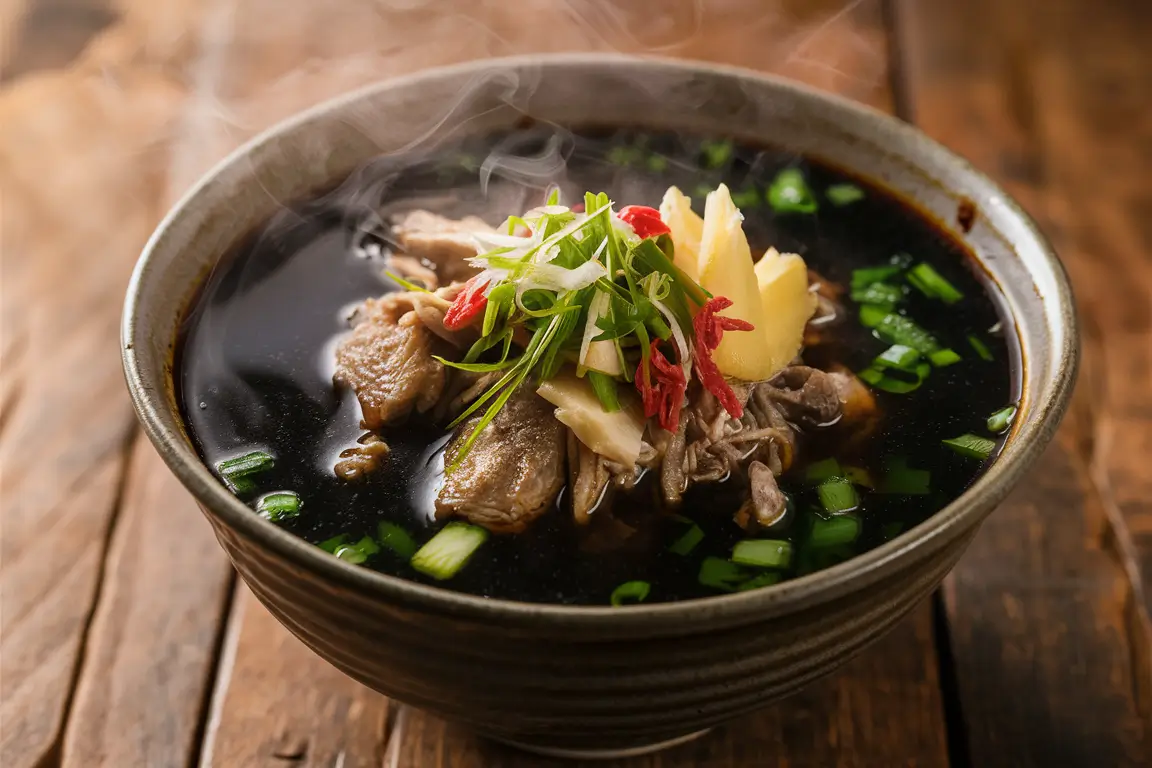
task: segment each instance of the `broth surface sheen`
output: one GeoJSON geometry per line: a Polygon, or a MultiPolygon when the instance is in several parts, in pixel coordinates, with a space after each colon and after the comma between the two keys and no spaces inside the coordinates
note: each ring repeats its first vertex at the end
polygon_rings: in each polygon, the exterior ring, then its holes
{"type": "MultiPolygon", "coordinates": [[[[824,566],[871,548],[926,519],[965,491],[986,464],[954,453],[940,441],[970,432],[984,434],[984,420],[1018,396],[1012,368],[1018,357],[1010,321],[1001,322],[996,291],[964,248],[921,214],[878,187],[817,162],[776,148],[737,145],[720,161],[699,138],[626,130],[567,131],[530,126],[497,136],[474,138],[430,155],[385,159],[361,169],[333,191],[283,210],[221,262],[204,283],[185,320],[176,359],[178,398],[198,449],[208,466],[253,449],[267,450],[276,466],[258,477],[258,490],[239,496],[249,504],[262,493],[293,489],[303,501],[300,515],[280,525],[314,544],[341,534],[376,537],[380,521],[398,522],[423,543],[440,527],[431,512],[445,430],[420,418],[381,433],[392,450],[382,469],[354,483],[341,480],[332,472],[339,453],[363,434],[356,396],[333,385],[333,349],[354,306],[400,286],[384,275],[388,243],[381,217],[421,207],[451,217],[477,214],[496,225],[508,215],[542,203],[549,183],[559,184],[564,202],[580,200],[585,190],[605,191],[618,205],[657,205],[666,187],[676,184],[703,210],[702,189],[726,182],[735,194],[758,190],[744,197],[745,232],[755,254],[771,246],[802,255],[810,268],[846,289],[855,270],[883,264],[899,252],[929,264],[965,295],[952,306],[910,290],[906,312],[964,359],[934,371],[921,388],[906,395],[876,393],[883,416],[880,429],[860,445],[833,444],[817,435],[803,444],[797,465],[779,480],[793,502],[788,526],[770,537],[793,540],[798,553],[785,577],[824,566]],[[878,477],[893,458],[931,472],[931,491],[921,495],[895,495],[860,489],[862,531],[851,549],[813,559],[802,546],[817,495],[802,479],[805,465],[830,456],[878,477]],[[800,168],[821,204],[814,214],[775,213],[764,193],[780,169],[800,168]],[[865,196],[849,204],[833,205],[826,197],[830,186],[854,184],[865,196]],[[973,333],[984,341],[993,359],[982,360],[967,340],[973,333]]],[[[364,565],[408,579],[485,596],[532,602],[605,605],[614,588],[631,579],[651,582],[650,603],[719,594],[696,579],[704,557],[726,558],[745,535],[731,520],[745,490],[736,482],[692,487],[679,511],[700,525],[705,537],[688,557],[667,551],[687,525],[660,509],[655,480],[648,476],[583,531],[571,519],[564,496],[523,535],[491,536],[456,577],[441,583],[422,575],[384,547],[364,565]],[[612,546],[621,523],[637,530],[622,545],[612,546]]],[[[821,369],[836,363],[859,372],[889,346],[859,323],[846,291],[847,321],[836,326],[831,342],[804,350],[805,363],[821,369]]]]}

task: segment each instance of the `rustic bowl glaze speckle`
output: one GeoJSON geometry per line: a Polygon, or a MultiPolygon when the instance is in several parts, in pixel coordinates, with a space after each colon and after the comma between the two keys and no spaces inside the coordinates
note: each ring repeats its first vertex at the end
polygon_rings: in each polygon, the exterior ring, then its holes
{"type": "Polygon", "coordinates": [[[258,137],[215,168],[168,215],[144,250],[129,287],[122,331],[123,362],[136,411],[153,444],[201,506],[243,579],[274,615],[316,652],[356,679],[385,694],[473,727],[483,734],[550,754],[630,753],[678,740],[786,695],[839,666],[894,625],[935,587],[958,560],[975,531],[1049,441],[1067,405],[1078,361],[1076,324],[1066,275],[1028,217],[991,181],[913,128],[869,109],[780,80],[710,65],[598,55],[567,55],[482,62],[427,72],[375,86],[327,103],[258,137]],[[427,587],[347,564],[258,517],[223,488],[198,458],[184,431],[173,392],[172,351],[181,315],[202,276],[233,244],[287,201],[304,196],[379,154],[464,133],[509,126],[524,115],[563,123],[595,121],[724,134],[775,143],[818,156],[889,187],[931,214],[970,246],[1003,290],[1025,360],[1021,411],[1001,457],[967,492],[925,523],[847,563],[770,588],[714,598],[620,609],[522,604],[427,587]],[[969,233],[958,230],[957,207],[964,199],[976,204],[977,216],[969,233]]]}

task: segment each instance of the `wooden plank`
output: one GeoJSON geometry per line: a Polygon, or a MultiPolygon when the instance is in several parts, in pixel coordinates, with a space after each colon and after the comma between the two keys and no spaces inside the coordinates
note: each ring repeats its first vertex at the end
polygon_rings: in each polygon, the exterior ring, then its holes
{"type": "Polygon", "coordinates": [[[256,599],[244,584],[237,584],[235,607],[229,621],[229,634],[224,647],[215,703],[209,723],[201,766],[296,766],[307,767],[378,768],[382,766],[390,701],[345,676],[293,637],[256,599]]]}
{"type": "MultiPolygon", "coordinates": [[[[306,0],[252,0],[236,6],[218,63],[223,72],[214,101],[229,117],[226,134],[233,139],[341,89],[389,75],[478,56],[541,51],[658,47],[662,53],[738,64],[790,74],[890,110],[886,41],[878,2],[765,3],[755,11],[734,3],[705,3],[703,17],[661,4],[660,24],[644,25],[645,4],[624,4],[575,17],[566,5],[530,1],[506,10],[491,4],[480,15],[467,3],[456,4],[453,12],[346,11],[336,16],[306,0]],[[277,25],[261,23],[274,13],[277,25]],[[422,41],[415,51],[407,41],[422,41]]],[[[819,684],[786,703],[740,721],[674,753],[629,764],[836,765],[942,765],[948,761],[929,607],[924,606],[892,635],[839,676],[819,684]]],[[[307,652],[242,589],[239,606],[230,619],[226,671],[222,674],[204,751],[204,766],[271,765],[278,750],[299,751],[301,765],[330,765],[337,754],[345,765],[378,765],[386,734],[380,724],[383,701],[330,670],[307,652]],[[333,728],[330,720],[299,713],[320,708],[325,712],[370,712],[333,728]]],[[[494,746],[421,713],[404,708],[389,742],[384,765],[539,765],[552,764],[494,746]]]]}
{"type": "Polygon", "coordinates": [[[199,748],[200,727],[214,671],[223,608],[232,587],[232,571],[211,530],[194,503],[163,464],[142,434],[135,442],[122,506],[105,564],[105,577],[91,629],[62,751],[63,767],[180,766],[199,748]]]}
{"type": "Polygon", "coordinates": [[[901,3],[899,16],[908,67],[908,91],[917,123],[997,177],[1033,212],[1062,255],[1074,285],[1084,325],[1085,363],[1071,417],[1039,469],[986,525],[947,586],[947,602],[972,761],[978,765],[1147,765],[1152,685],[1148,589],[1152,563],[1152,498],[1144,459],[1152,431],[1152,265],[1147,259],[1149,236],[1145,179],[1152,128],[1147,119],[1147,82],[1152,75],[1152,55],[1141,32],[1152,19],[1147,3],[1090,4],[1082,2],[956,3],[930,0],[901,3]]]}
{"type": "Polygon", "coordinates": [[[4,196],[0,228],[3,280],[2,433],[0,437],[0,495],[4,499],[1,581],[3,625],[0,635],[1,718],[0,764],[13,767],[37,765],[56,754],[100,574],[102,559],[125,466],[125,449],[133,424],[116,353],[119,311],[129,268],[161,211],[157,201],[164,158],[165,123],[180,94],[166,79],[145,73],[117,82],[113,72],[79,71],[23,77],[0,91],[0,181],[4,196]]]}

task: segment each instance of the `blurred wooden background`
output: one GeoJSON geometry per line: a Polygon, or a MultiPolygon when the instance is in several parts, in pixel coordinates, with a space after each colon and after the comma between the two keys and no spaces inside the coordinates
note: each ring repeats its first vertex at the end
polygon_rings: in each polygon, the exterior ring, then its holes
{"type": "Polygon", "coordinates": [[[1086,358],[1073,412],[1036,471],[985,526],[939,596],[839,675],[692,744],[623,766],[1111,766],[1152,764],[1152,471],[1152,44],[1152,4],[1145,0],[697,0],[519,0],[0,0],[0,676],[0,766],[537,766],[546,762],[498,748],[359,687],[304,649],[237,582],[203,519],[136,429],[120,373],[116,327],[127,277],[144,241],[167,207],[210,165],[253,133],[306,106],[364,83],[429,66],[487,56],[563,50],[622,50],[711,60],[782,73],[896,113],[967,156],[1006,185],[1036,217],[1066,261],[1083,315],[1086,358]]]}

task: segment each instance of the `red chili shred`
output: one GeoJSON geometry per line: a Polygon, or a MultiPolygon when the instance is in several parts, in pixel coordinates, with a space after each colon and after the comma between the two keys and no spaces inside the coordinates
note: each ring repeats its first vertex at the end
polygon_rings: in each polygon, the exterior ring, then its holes
{"type": "Polygon", "coordinates": [[[678,429],[680,413],[687,388],[687,381],[682,367],[666,358],[659,349],[657,340],[653,340],[650,347],[649,370],[645,372],[643,359],[638,367],[635,377],[635,384],[641,396],[646,418],[656,417],[658,425],[672,433],[678,429]]]}
{"type": "Polygon", "coordinates": [[[619,219],[629,224],[640,238],[648,238],[670,233],[670,229],[662,220],[658,211],[650,207],[633,205],[622,208],[617,215],[619,219]]]}
{"type": "Polygon", "coordinates": [[[488,284],[488,280],[480,281],[481,275],[476,275],[467,281],[460,292],[446,311],[444,317],[444,326],[450,330],[459,330],[470,324],[486,308],[487,300],[484,290],[488,284]]]}
{"type": "Polygon", "coordinates": [[[705,303],[693,320],[694,334],[695,369],[697,376],[706,389],[715,395],[727,412],[734,418],[740,418],[743,414],[743,408],[735,394],[724,378],[712,357],[712,353],[719,345],[725,331],[750,331],[755,329],[752,324],[742,319],[719,316],[716,313],[732,306],[732,301],[725,297],[714,297],[705,303]]]}

